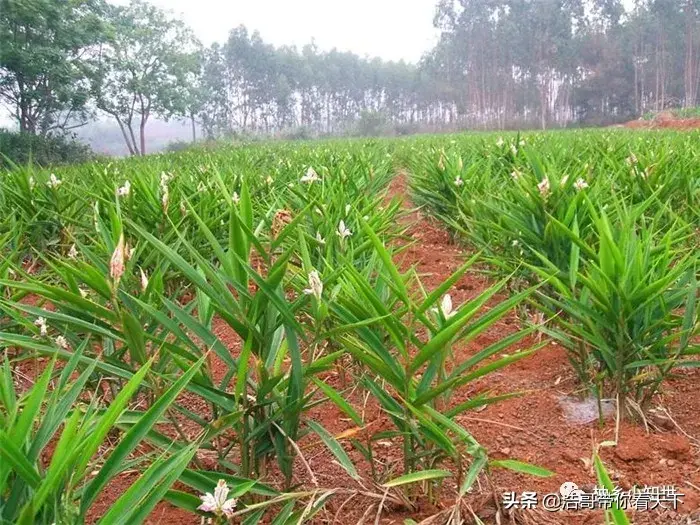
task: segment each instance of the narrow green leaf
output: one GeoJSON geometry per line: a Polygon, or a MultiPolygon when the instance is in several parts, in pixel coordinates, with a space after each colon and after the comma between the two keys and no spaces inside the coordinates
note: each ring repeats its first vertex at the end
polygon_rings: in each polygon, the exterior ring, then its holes
{"type": "Polygon", "coordinates": [[[382,487],[389,488],[423,481],[446,478],[452,475],[449,471],[437,469],[430,470],[419,471],[400,476],[382,484],[382,487]]]}

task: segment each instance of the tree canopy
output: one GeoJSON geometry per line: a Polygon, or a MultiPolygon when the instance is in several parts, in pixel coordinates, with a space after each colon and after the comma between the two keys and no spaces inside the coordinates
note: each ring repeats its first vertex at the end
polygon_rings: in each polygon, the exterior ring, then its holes
{"type": "Polygon", "coordinates": [[[110,21],[113,34],[103,54],[96,91],[96,106],[116,119],[131,154],[146,154],[146,124],[152,115],[168,118],[178,115],[186,115],[193,86],[191,75],[197,71],[197,56],[198,43],[185,24],[151,5],[139,0],[135,0],[125,7],[116,7],[111,10],[110,21]],[[137,142],[134,126],[138,117],[139,137],[137,142]]]}
{"type": "Polygon", "coordinates": [[[12,113],[21,132],[43,135],[83,123],[87,117],[92,84],[99,60],[100,46],[106,40],[105,7],[101,0],[0,0],[0,100],[12,113]]]}

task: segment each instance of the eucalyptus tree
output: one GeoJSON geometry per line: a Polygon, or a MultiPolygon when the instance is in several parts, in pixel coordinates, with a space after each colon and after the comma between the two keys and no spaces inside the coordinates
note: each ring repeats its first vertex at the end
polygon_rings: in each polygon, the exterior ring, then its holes
{"type": "Polygon", "coordinates": [[[207,138],[211,139],[224,133],[229,129],[230,115],[230,109],[228,93],[228,74],[222,49],[219,43],[215,43],[203,50],[201,69],[201,104],[199,117],[202,125],[203,131],[207,138]]]}
{"type": "Polygon", "coordinates": [[[146,152],[146,126],[152,115],[167,119],[173,116],[185,116],[190,96],[188,79],[197,72],[198,42],[184,23],[152,5],[138,0],[133,0],[129,5],[112,7],[108,18],[113,30],[113,37],[104,51],[99,80],[96,90],[97,107],[116,119],[130,154],[143,156],[146,152]],[[138,139],[135,129],[138,125],[138,139]]]}

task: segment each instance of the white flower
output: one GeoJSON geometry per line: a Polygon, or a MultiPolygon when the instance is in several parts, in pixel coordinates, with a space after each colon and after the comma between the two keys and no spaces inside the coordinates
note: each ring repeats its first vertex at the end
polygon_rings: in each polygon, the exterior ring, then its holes
{"type": "Polygon", "coordinates": [[[568,180],[568,175],[566,175],[561,179],[560,186],[563,187],[566,185],[566,184],[568,180]]]}
{"type": "Polygon", "coordinates": [[[352,235],[352,231],[347,228],[343,220],[340,220],[337,232],[337,235],[341,237],[343,240],[347,237],[351,236],[352,235]]]}
{"type": "Polygon", "coordinates": [[[84,287],[79,287],[78,289],[80,294],[82,298],[87,298],[88,292],[84,287]]]}
{"type": "Polygon", "coordinates": [[[588,183],[583,179],[582,178],[578,178],[573,185],[576,190],[579,191],[589,187],[588,183]]]}
{"type": "Polygon", "coordinates": [[[349,204],[348,203],[345,207],[345,212],[346,216],[350,211],[351,209],[351,205],[349,204]]]}
{"type": "Polygon", "coordinates": [[[272,177],[268,175],[266,179],[266,183],[269,185],[271,185],[274,181],[272,177]]]}
{"type": "Polygon", "coordinates": [[[498,137],[498,140],[496,142],[496,146],[501,147],[504,145],[504,141],[502,137],[498,137]]]}
{"type": "Polygon", "coordinates": [[[50,176],[48,183],[47,183],[49,187],[54,188],[58,187],[58,186],[63,182],[54,175],[56,174],[51,173],[50,176]]]}
{"type": "Polygon", "coordinates": [[[512,245],[513,247],[517,247],[519,245],[519,241],[516,239],[512,241],[512,245]]]}
{"type": "Polygon", "coordinates": [[[127,196],[131,193],[130,192],[131,185],[129,180],[127,180],[122,187],[118,188],[117,193],[118,196],[127,196]]]}
{"type": "Polygon", "coordinates": [[[168,206],[169,200],[169,191],[167,186],[163,187],[163,191],[161,199],[163,210],[166,211],[168,206]]]}
{"type": "Polygon", "coordinates": [[[316,235],[316,240],[321,244],[325,244],[325,239],[321,236],[320,232],[317,232],[316,235]]]}
{"type": "Polygon", "coordinates": [[[69,258],[73,259],[77,258],[78,254],[75,244],[72,244],[71,248],[69,249],[68,256],[69,258]]]}
{"type": "Polygon", "coordinates": [[[119,240],[110,260],[110,276],[116,284],[118,283],[124,272],[125,266],[125,242],[123,233],[121,233],[119,240]]]}
{"type": "Polygon", "coordinates": [[[171,175],[165,172],[161,172],[160,181],[160,187],[162,195],[161,198],[162,206],[164,211],[167,211],[169,200],[169,193],[168,182],[172,177],[171,175]]]}
{"type": "Polygon", "coordinates": [[[59,347],[67,351],[70,347],[65,337],[61,335],[60,335],[56,337],[55,342],[59,347]]]}
{"type": "Polygon", "coordinates": [[[442,299],[439,308],[433,308],[432,311],[436,313],[441,312],[445,319],[449,319],[457,313],[457,311],[453,309],[451,297],[449,294],[445,294],[442,299]]]}
{"type": "Polygon", "coordinates": [[[550,191],[550,185],[549,180],[546,176],[538,185],[538,187],[539,191],[543,198],[545,198],[549,195],[550,191]]]}
{"type": "Polygon", "coordinates": [[[42,336],[46,336],[47,334],[47,326],[46,319],[43,317],[39,317],[34,321],[34,325],[39,327],[40,329],[40,335],[42,336]]]}
{"type": "Polygon", "coordinates": [[[35,186],[35,181],[33,176],[30,176],[29,179],[29,183],[30,189],[33,189],[35,186]]]}
{"type": "Polygon", "coordinates": [[[521,175],[521,174],[518,170],[514,170],[510,175],[514,180],[518,180],[521,175]]]}
{"type": "Polygon", "coordinates": [[[458,175],[455,180],[454,182],[455,186],[461,186],[465,183],[464,182],[461,178],[462,177],[458,175]]]}
{"type": "Polygon", "coordinates": [[[518,150],[514,144],[511,144],[510,147],[511,151],[513,155],[517,155],[518,150]]]}
{"type": "Polygon", "coordinates": [[[200,497],[202,503],[197,509],[203,511],[213,513],[220,518],[224,514],[228,519],[233,516],[236,503],[236,498],[227,499],[229,491],[225,480],[219,480],[214,490],[214,494],[208,493],[200,497]]]}
{"type": "Polygon", "coordinates": [[[149,282],[148,278],[144,271],[140,267],[140,274],[141,286],[143,292],[147,289],[149,282]]]}
{"type": "Polygon", "coordinates": [[[93,222],[95,230],[95,231],[99,233],[100,229],[99,222],[99,203],[95,200],[93,207],[93,222]]]}
{"type": "Polygon", "coordinates": [[[441,301],[440,308],[444,316],[448,319],[457,313],[456,311],[453,311],[451,296],[448,294],[446,294],[441,301]]]}
{"type": "Polygon", "coordinates": [[[526,143],[524,139],[521,139],[519,143],[519,144],[522,148],[523,145],[524,147],[526,143]]]}
{"type": "Polygon", "coordinates": [[[233,204],[238,204],[240,201],[240,197],[238,193],[234,191],[232,195],[232,201],[235,203],[233,204]]]}
{"type": "Polygon", "coordinates": [[[312,183],[321,180],[317,173],[316,172],[312,167],[309,167],[306,173],[300,180],[300,182],[305,183],[312,183]]]}
{"type": "Polygon", "coordinates": [[[638,161],[638,160],[634,153],[630,153],[630,156],[626,159],[626,163],[631,166],[636,165],[638,161]]]}
{"type": "Polygon", "coordinates": [[[316,300],[321,300],[322,293],[323,289],[323,284],[317,271],[313,270],[309,273],[308,278],[309,288],[303,290],[303,293],[309,295],[313,295],[318,299],[316,300]]]}

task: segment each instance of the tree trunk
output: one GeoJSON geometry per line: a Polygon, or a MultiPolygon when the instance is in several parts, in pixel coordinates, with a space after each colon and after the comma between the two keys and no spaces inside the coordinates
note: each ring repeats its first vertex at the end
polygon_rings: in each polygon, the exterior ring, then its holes
{"type": "Polygon", "coordinates": [[[119,126],[128,149],[129,153],[131,156],[135,155],[134,149],[128,135],[127,136],[126,130],[121,120],[118,116],[115,115],[115,117],[119,126]]]}
{"type": "Polygon", "coordinates": [[[192,138],[192,142],[195,143],[196,141],[196,129],[194,113],[190,113],[191,122],[192,138]]]}
{"type": "Polygon", "coordinates": [[[659,104],[660,82],[660,70],[659,49],[658,42],[657,44],[655,54],[655,85],[654,92],[655,98],[654,107],[655,111],[659,111],[659,104]]]}
{"type": "Polygon", "coordinates": [[[695,90],[696,85],[694,72],[695,62],[693,54],[694,48],[694,27],[697,21],[692,3],[692,0],[687,0],[684,11],[686,23],[685,61],[684,68],[684,107],[689,108],[694,107],[696,95],[695,90]]]}
{"type": "Polygon", "coordinates": [[[666,54],[665,39],[663,39],[661,46],[661,105],[660,109],[662,112],[665,108],[666,90],[666,54]]]}
{"type": "Polygon", "coordinates": [[[145,129],[148,116],[147,114],[142,115],[140,123],[140,155],[142,156],[146,155],[145,129]]]}
{"type": "Polygon", "coordinates": [[[130,136],[133,149],[133,155],[139,155],[141,154],[138,147],[135,136],[133,128],[131,116],[128,121],[126,123],[128,131],[130,136]]]}
{"type": "Polygon", "coordinates": [[[549,102],[549,93],[550,87],[549,76],[549,72],[546,72],[541,80],[540,91],[541,120],[541,126],[542,130],[546,129],[547,122],[547,118],[549,102]]]}
{"type": "Polygon", "coordinates": [[[639,90],[639,72],[638,74],[639,66],[638,56],[636,52],[633,58],[634,62],[634,86],[635,108],[635,115],[640,115],[639,90]]]}

